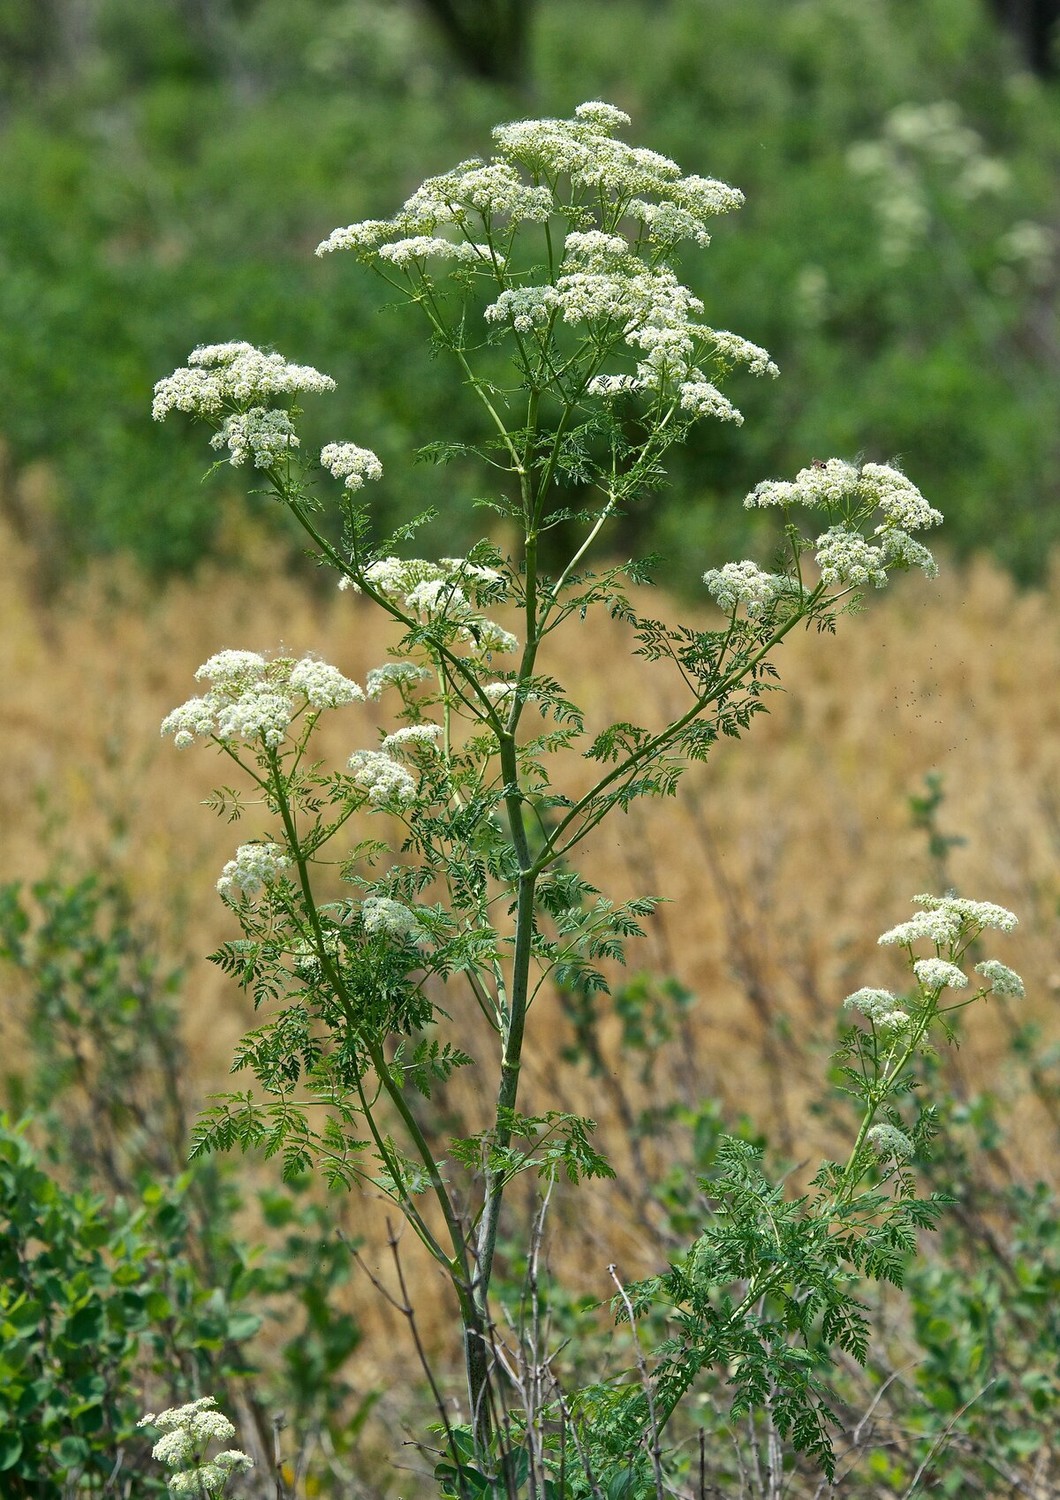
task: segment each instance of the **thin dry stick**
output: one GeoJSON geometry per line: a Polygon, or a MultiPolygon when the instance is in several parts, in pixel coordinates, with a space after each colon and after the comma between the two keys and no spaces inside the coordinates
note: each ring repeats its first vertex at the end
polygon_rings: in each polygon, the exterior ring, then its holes
{"type": "Polygon", "coordinates": [[[956,1412],[933,1443],[924,1459],[917,1469],[909,1486],[902,1497],[902,1500],[911,1500],[918,1483],[935,1455],[941,1448],[955,1425],[971,1406],[985,1394],[996,1381],[991,1380],[956,1412]]]}
{"type": "Polygon", "coordinates": [[[435,1406],[439,1413],[451,1452],[455,1454],[452,1430],[447,1409],[422,1342],[413,1305],[409,1296],[399,1251],[400,1237],[388,1216],[386,1220],[387,1242],[394,1264],[401,1295],[400,1300],[383,1284],[363,1259],[357,1247],[347,1240],[340,1229],[340,1237],[377,1292],[407,1321],[421,1367],[427,1380],[435,1406]]]}
{"type": "Polygon", "coordinates": [[[651,1452],[657,1495],[662,1500],[664,1490],[661,1465],[660,1434],[654,1404],[649,1373],[640,1344],[632,1305],[624,1286],[618,1277],[616,1265],[610,1264],[607,1271],[617,1288],[628,1317],[634,1348],[636,1362],[646,1400],[652,1439],[651,1452]]]}

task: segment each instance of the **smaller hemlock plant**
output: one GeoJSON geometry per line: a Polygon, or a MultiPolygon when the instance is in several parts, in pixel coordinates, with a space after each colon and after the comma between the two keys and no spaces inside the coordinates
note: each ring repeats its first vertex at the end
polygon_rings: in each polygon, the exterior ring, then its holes
{"type": "Polygon", "coordinates": [[[158,1413],[146,1413],[137,1425],[154,1427],[163,1433],[152,1449],[152,1457],[174,1470],[167,1478],[168,1488],[175,1494],[192,1496],[197,1500],[221,1500],[227,1491],[231,1476],[248,1472],[254,1463],[244,1452],[227,1448],[208,1457],[211,1444],[227,1442],[236,1434],[233,1424],[218,1410],[215,1398],[207,1396],[188,1404],[158,1413]]]}
{"type": "MultiPolygon", "coordinates": [[[[233,820],[254,808],[255,830],[222,871],[217,888],[242,931],[213,957],[252,994],[262,1022],[241,1041],[234,1063],[253,1083],[209,1109],[196,1134],[195,1152],[238,1145],[280,1154],[289,1175],[318,1169],[334,1187],[367,1182],[393,1202],[447,1277],[459,1321],[468,1400],[466,1441],[444,1426],[462,1495],[472,1464],[489,1476],[513,1430],[498,1369],[491,1282],[506,1190],[517,1175],[613,1176],[586,1117],[519,1107],[524,1048],[536,1046],[532,1007],[552,983],[606,990],[605,973],[657,904],[652,894],[619,905],[576,872],[576,851],[604,820],[640,798],[672,795],[689,764],[706,761],[721,736],[742,736],[774,685],[776,648],[795,628],[831,629],[864,589],[914,565],[935,576],[931,554],[915,535],[942,520],[905,475],[888,465],[815,460],[792,480],[760,483],[744,504],[778,512],[785,540],[773,572],[745,560],[708,568],[703,580],[721,615],[710,628],[675,626],[641,612],[627,586],[649,581],[645,563],[598,565],[611,522],[663,482],[665,453],[699,421],[743,421],[719,384],[737,369],[772,378],[779,372],[763,348],[705,322],[703,305],[672,268],[679,245],[708,246],[712,222],[742,203],[739,191],[619,139],[628,116],[596,101],[566,120],[527,120],[497,128],[494,155],[426,180],[394,217],[336,229],[317,253],[349,252],[424,317],[427,334],[481,409],[481,439],[471,446],[433,442],[421,454],[436,462],[475,454],[491,477],[490,507],[517,538],[508,554],[484,539],[462,557],[418,558],[408,548],[427,516],[379,537],[363,490],[383,477],[378,456],[346,440],[307,456],[298,437],[299,398],[334,388],[327,375],[239,341],[203,346],[155,388],[154,417],[181,411],[203,420],[232,465],[252,464],[339,582],[393,622],[393,650],[361,683],[320,660],[224,649],[197,671],[203,690],[164,721],[177,746],[212,741],[254,791],[222,787],[212,805],[233,820]],[[632,654],[677,682],[685,704],[673,719],[592,723],[548,667],[553,635],[599,611],[626,624],[632,654]],[[466,1066],[479,1068],[492,1103],[477,1131],[449,1141],[414,1102],[466,1066]],[[387,706],[376,737],[333,769],[313,756],[319,717],[356,701],[387,706]],[[318,517],[329,504],[341,519],[341,541],[318,517]]],[[[727,1193],[754,1208],[771,1270],[752,1273],[724,1243],[722,1214],[672,1283],[659,1284],[685,1321],[692,1364],[735,1357],[738,1404],[772,1403],[782,1426],[810,1381],[809,1356],[777,1352],[792,1332],[824,1313],[828,1336],[862,1347],[842,1287],[828,1282],[837,1256],[861,1270],[894,1265],[915,1213],[904,1161],[908,1133],[893,1099],[939,1007],[958,942],[979,922],[944,905],[929,919],[947,931],[910,1004],[895,1003],[847,1043],[865,1117],[849,1162],[824,1171],[812,1211],[759,1189],[758,1167],[732,1146],[727,1193]],[[715,1320],[709,1299],[724,1281],[746,1283],[715,1320]],[[783,1318],[764,1322],[755,1309],[787,1297],[783,1318]]],[[[660,1350],[647,1408],[629,1409],[641,1437],[667,1418],[679,1394],[678,1354],[660,1350]]],[[[796,1445],[825,1452],[817,1419],[788,1422],[796,1445]]],[[[537,1494],[541,1465],[518,1471],[537,1494]]]]}

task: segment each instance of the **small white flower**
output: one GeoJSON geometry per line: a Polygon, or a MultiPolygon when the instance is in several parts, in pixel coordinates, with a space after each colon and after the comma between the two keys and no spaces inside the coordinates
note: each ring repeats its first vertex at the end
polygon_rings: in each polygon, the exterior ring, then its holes
{"type": "Polygon", "coordinates": [[[1023,998],[1025,993],[1024,983],[1020,975],[997,960],[986,960],[975,965],[975,970],[986,979],[993,994],[1004,997],[1023,998]]]}
{"type": "Polygon", "coordinates": [[[385,751],[404,748],[410,746],[431,747],[435,746],[442,733],[442,726],[435,724],[424,723],[404,726],[386,736],[382,741],[381,748],[385,751]]]}
{"type": "Polygon", "coordinates": [[[345,487],[352,491],[362,488],[366,480],[376,480],[382,476],[382,465],[377,455],[370,450],[351,443],[331,443],[322,448],[320,459],[322,466],[335,477],[344,479],[345,487]]]}
{"type": "Polygon", "coordinates": [[[230,687],[248,681],[260,680],[264,676],[267,664],[265,658],[258,653],[244,650],[224,650],[208,659],[195,673],[196,680],[207,680],[216,685],[230,687]]]}
{"type": "Polygon", "coordinates": [[[943,523],[943,515],[929,505],[921,493],[904,474],[890,466],[867,463],[860,470],[860,488],[866,499],[871,500],[884,513],[885,521],[877,530],[877,536],[889,526],[906,532],[924,529],[943,523]]]}
{"type": "Polygon", "coordinates": [[[295,432],[289,415],[285,410],[254,407],[244,413],[238,413],[226,418],[221,428],[210,440],[211,447],[219,449],[227,445],[230,453],[229,462],[234,466],[242,465],[250,455],[256,468],[270,469],[284,461],[289,455],[291,450],[300,446],[300,441],[295,432]]]}
{"type": "Polygon", "coordinates": [[[933,912],[946,912],[959,921],[982,928],[991,928],[1003,931],[1012,931],[1018,924],[1018,918],[1010,911],[996,904],[949,896],[939,897],[928,894],[913,896],[913,902],[933,912]]]}
{"type": "Polygon", "coordinates": [[[958,966],[938,958],[928,958],[917,961],[913,966],[914,972],[919,982],[925,989],[932,990],[943,987],[954,988],[966,987],[969,982],[967,977],[958,966]]]}
{"type": "Polygon", "coordinates": [[[222,896],[234,899],[237,890],[246,898],[253,896],[263,888],[276,884],[291,867],[293,863],[280,846],[274,843],[252,843],[241,845],[237,850],[235,859],[227,862],[215,887],[222,896]]]}
{"type": "Polygon", "coordinates": [[[333,708],[355,701],[363,701],[366,695],[357,684],[346,677],[334,667],[322,661],[307,657],[296,663],[292,669],[289,681],[291,689],[304,694],[310,706],[315,709],[333,708]]]}
{"type": "Polygon", "coordinates": [[[901,530],[890,528],[878,528],[876,533],[880,539],[880,548],[886,566],[904,569],[919,567],[929,579],[937,578],[939,571],[938,564],[929,549],[901,530]]]}
{"type": "Polygon", "coordinates": [[[944,910],[931,910],[918,913],[912,918],[898,925],[879,936],[878,945],[909,945],[922,940],[929,940],[940,946],[952,944],[959,938],[963,924],[959,914],[944,910]]]}
{"type": "Polygon", "coordinates": [[[400,267],[431,257],[468,261],[478,259],[489,263],[494,259],[488,246],[450,240],[434,236],[415,236],[379,246],[378,257],[400,267]]]}
{"type": "Polygon", "coordinates": [[[731,332],[712,330],[708,336],[709,342],[713,345],[715,354],[726,362],[745,364],[751,373],[757,375],[767,375],[773,378],[779,376],[779,369],[765,349],[731,332]]]}
{"type": "Polygon", "coordinates": [[[631,124],[630,116],[613,105],[599,101],[587,101],[576,107],[575,118],[588,123],[606,135],[631,124]]]}
{"type": "Polygon", "coordinates": [[[547,324],[551,311],[557,304],[557,293],[553,286],[529,286],[531,287],[509,289],[502,291],[496,301],[485,308],[484,317],[489,322],[510,322],[517,332],[526,333],[537,327],[547,324]]]}
{"type": "Polygon", "coordinates": [[[682,409],[691,412],[696,418],[713,417],[722,421],[732,421],[738,426],[743,425],[743,414],[729,402],[714,385],[705,381],[690,381],[680,384],[680,404],[682,409]]]}
{"type": "Polygon", "coordinates": [[[410,686],[430,675],[428,669],[410,661],[397,661],[385,664],[368,672],[366,680],[366,694],[369,699],[378,700],[388,686],[405,684],[410,686]]]}
{"type": "Polygon", "coordinates": [[[834,526],[816,539],[816,556],[823,582],[829,585],[857,587],[870,582],[877,588],[886,586],[887,576],[882,548],[870,545],[860,533],[841,526],[834,526]]]}
{"type": "Polygon", "coordinates": [[[789,586],[785,578],[763,572],[752,560],[725,564],[721,569],[711,569],[702,576],[708,591],[722,609],[732,612],[742,603],[751,617],[761,613],[789,586]]]}
{"type": "Polygon", "coordinates": [[[358,750],[349,758],[349,768],[353,774],[353,782],[366,794],[369,801],[380,806],[392,804],[407,805],[416,799],[416,782],[405,767],[383,750],[358,750]]]}
{"type": "Polygon", "coordinates": [[[895,1127],[888,1124],[879,1124],[870,1128],[866,1135],[866,1141],[882,1159],[891,1158],[906,1160],[912,1157],[914,1150],[913,1144],[909,1137],[895,1127]]]}
{"type": "Polygon", "coordinates": [[[271,749],[276,749],[284,740],[294,712],[293,701],[285,695],[271,690],[265,684],[258,688],[248,688],[235,700],[218,704],[214,734],[220,741],[239,740],[250,744],[260,740],[271,749]]]}
{"type": "Polygon", "coordinates": [[[335,381],[311,367],[292,364],[278,354],[261,351],[248,343],[234,343],[200,346],[189,357],[189,365],[155,384],[152,412],[156,420],[162,420],[173,409],[207,417],[216,417],[227,407],[245,411],[250,408],[262,409],[270,397],[282,397],[302,392],[322,392],[335,390],[335,381]]]}
{"type": "Polygon", "coordinates": [[[864,987],[845,998],[843,1008],[847,1010],[857,1010],[875,1023],[883,1016],[893,1014],[897,1005],[896,997],[887,990],[869,987],[864,987]]]}
{"type": "Polygon", "coordinates": [[[178,1428],[163,1435],[152,1448],[152,1456],[158,1461],[175,1467],[194,1458],[196,1450],[195,1445],[187,1430],[183,1428],[178,1428]]]}
{"type": "Polygon", "coordinates": [[[191,745],[197,737],[209,737],[215,729],[215,716],[213,704],[208,698],[199,697],[192,699],[170,712],[162,722],[161,731],[162,735],[173,734],[176,748],[182,749],[191,745]]]}
{"type": "Polygon", "coordinates": [[[473,645],[474,649],[473,655],[482,657],[513,652],[518,649],[519,639],[496,622],[484,617],[475,616],[463,628],[461,633],[466,641],[473,645]]]}
{"type": "Polygon", "coordinates": [[[370,936],[381,935],[401,943],[416,944],[425,936],[423,928],[410,908],[389,898],[369,896],[363,900],[361,911],[362,922],[365,930],[370,936]]]}

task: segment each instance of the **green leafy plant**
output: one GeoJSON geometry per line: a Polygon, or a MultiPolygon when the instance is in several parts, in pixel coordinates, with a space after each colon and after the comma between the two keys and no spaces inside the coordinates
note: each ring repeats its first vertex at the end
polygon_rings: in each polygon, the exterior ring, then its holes
{"type": "MultiPolygon", "coordinates": [[[[914,565],[934,575],[934,558],[914,534],[942,520],[902,472],[882,464],[814,460],[792,480],[758,484],[745,505],[781,514],[784,541],[772,573],[749,560],[708,568],[703,580],[720,613],[712,628],[672,626],[642,611],[648,565],[596,563],[614,520],[660,488],[665,457],[701,421],[743,421],[718,384],[737,365],[767,377],[778,372],[764,349],[702,321],[704,308],[670,264],[683,241],[705,248],[713,220],[741,203],[738,191],[620,139],[628,117],[595,101],[567,120],[523,120],[494,131],[496,154],[426,180],[394,217],[337,228],[318,253],[351,251],[424,319],[431,341],[478,403],[483,425],[475,443],[430,443],[420,455],[434,464],[476,457],[490,478],[483,506],[516,538],[508,552],[485,539],[459,559],[403,556],[426,516],[379,538],[361,491],[383,477],[377,454],[352,442],[328,443],[315,461],[302,447],[297,399],[334,388],[329,376],[242,341],[202,346],[155,388],[155,418],[185,411],[210,425],[212,448],[253,469],[308,536],[315,558],[394,623],[393,655],[361,685],[327,662],[226,648],[197,671],[204,688],[162,724],[180,748],[211,741],[254,789],[219,788],[213,807],[232,822],[256,810],[261,829],[222,870],[217,889],[242,929],[213,959],[252,995],[262,1021],[239,1045],[234,1065],[251,1083],[209,1108],[195,1132],[195,1154],[237,1146],[279,1156],[289,1178],[318,1171],[337,1189],[366,1181],[397,1208],[449,1282],[467,1383],[466,1423],[454,1423],[440,1395],[446,1495],[662,1495],[668,1480],[662,1438],[699,1372],[727,1371],[734,1414],[760,1413],[775,1436],[833,1473],[829,1408],[818,1372],[833,1346],[864,1358],[868,1332],[853,1286],[861,1276],[899,1280],[917,1231],[936,1222],[938,1202],[920,1198],[907,1162],[931,1137],[933,1113],[904,1114],[916,1054],[959,1007],[947,991],[969,985],[960,963],[981,930],[1015,925],[1003,908],[953,897],[918,897],[922,911],[880,940],[904,947],[915,983],[908,997],[862,989],[849,1000],[869,1024],[845,1033],[840,1071],[860,1115],[846,1163],[825,1163],[806,1197],[791,1199],[764,1177],[754,1147],[733,1138],[720,1142],[709,1224],[666,1277],[617,1291],[616,1313],[634,1323],[652,1308],[671,1332],[637,1358],[637,1376],[565,1393],[549,1374],[531,1382],[500,1342],[493,1284],[510,1186],[528,1172],[543,1186],[612,1175],[588,1117],[562,1108],[524,1112],[521,1081],[536,1000],[553,984],[588,1003],[653,913],[654,895],[617,903],[578,874],[573,856],[602,822],[641,799],[672,795],[688,765],[707,760],[721,737],[740,737],[767,704],[777,647],[796,627],[831,631],[862,590],[914,565]],[[671,718],[592,724],[548,669],[550,637],[601,610],[626,626],[634,666],[676,682],[685,705],[671,718]],[[336,771],[313,758],[319,716],[387,694],[396,720],[336,771]],[[488,1077],[492,1103],[485,1125],[442,1140],[423,1101],[467,1067],[488,1077]],[[474,1057],[448,1030],[457,1006],[480,1017],[474,1057]],[[323,515],[326,477],[341,481],[339,539],[323,515]],[[567,561],[546,567],[545,537],[567,561]]],[[[1020,990],[1018,976],[989,959],[972,999],[1020,990]]],[[[627,1008],[631,1028],[649,1015],[643,1003],[627,1008]]]]}

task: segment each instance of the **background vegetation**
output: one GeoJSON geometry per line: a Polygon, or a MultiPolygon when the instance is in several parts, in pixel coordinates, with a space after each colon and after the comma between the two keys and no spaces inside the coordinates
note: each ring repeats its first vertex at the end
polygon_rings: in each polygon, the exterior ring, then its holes
{"type": "MultiPolygon", "coordinates": [[[[667,584],[691,591],[703,570],[761,545],[738,501],[750,484],[833,452],[901,461],[945,517],[951,563],[938,584],[897,588],[833,641],[792,640],[784,649],[785,693],[742,753],[721,753],[658,826],[627,818],[587,865],[619,896],[656,888],[669,895],[614,1006],[589,1014],[576,994],[551,996],[557,1053],[530,1093],[599,1115],[603,1146],[620,1157],[622,1218],[612,1197],[581,1203],[577,1249],[566,1248],[564,1202],[555,1204],[553,1268],[574,1313],[607,1295],[606,1263],[649,1274],[705,1205],[687,1198],[688,1165],[709,1174],[718,1131],[740,1123],[796,1167],[832,1138],[830,1109],[808,1110],[834,1037],[836,1003],[876,962],[874,939],[916,889],[954,884],[1018,910],[1026,1004],[978,1016],[945,1079],[954,1096],[934,1182],[958,1197],[950,1241],[916,1273],[911,1315],[883,1316],[868,1380],[840,1371],[856,1472],[845,1494],[1047,1495],[1060,1245],[1055,1197],[1060,909],[1060,585],[1048,559],[1060,536],[1055,399],[1059,112],[1056,82],[1036,76],[978,0],[543,0],[524,6],[525,34],[479,53],[413,0],[0,0],[0,619],[8,668],[0,675],[4,1102],[36,1123],[0,1137],[0,1220],[23,1268],[46,1228],[69,1299],[55,1306],[52,1343],[6,1302],[0,1465],[18,1463],[10,1433],[31,1430],[74,1471],[112,1452],[164,1375],[164,1399],[224,1391],[260,1471],[301,1460],[318,1492],[356,1497],[409,1491],[383,1460],[407,1415],[407,1333],[399,1313],[370,1294],[345,1247],[360,1239],[363,1266],[388,1276],[386,1233],[373,1204],[356,1205],[340,1241],[307,1193],[277,1193],[271,1169],[241,1178],[183,1176],[185,1121],[224,1080],[244,1001],[201,957],[231,932],[213,887],[232,833],[195,810],[216,768],[158,746],[158,723],[219,643],[318,652],[357,678],[383,658],[386,640],[349,599],[308,594],[282,514],[243,498],[241,475],[202,478],[202,446],[175,422],[149,423],[149,388],[199,341],[247,337],[332,373],[340,391],[313,404],[321,438],[340,430],[382,454],[389,520],[437,503],[447,543],[457,526],[446,496],[482,482],[468,471],[411,466],[418,443],[476,429],[400,314],[378,314],[375,289],[348,258],[314,261],[312,249],[335,225],[391,210],[424,175],[478,149],[493,121],[608,98],[634,115],[637,136],[748,193],[694,274],[710,318],[768,346],[783,379],[731,389],[747,424],[700,433],[623,540],[664,553],[667,584]],[[661,1078],[677,1101],[668,1119],[652,1114],[661,1078]],[[270,1419],[282,1405],[298,1437],[275,1438],[270,1419]]],[[[614,641],[603,632],[561,665],[572,692],[591,702],[614,641]]],[[[739,1490],[710,1401],[713,1479],[739,1490]]],[[[644,691],[633,677],[609,684],[601,721],[644,691]]]]}
{"type": "Polygon", "coordinates": [[[748,418],[742,431],[705,430],[672,471],[670,489],[628,528],[665,553],[683,586],[749,540],[738,500],[762,476],[792,472],[820,452],[902,459],[948,518],[949,544],[965,551],[986,545],[1024,579],[1037,577],[1060,529],[1053,390],[1060,348],[1054,307],[1060,117],[1055,84],[1031,73],[983,0],[742,0],[545,0],[465,6],[397,0],[226,0],[6,0],[0,8],[0,127],[5,168],[0,183],[0,435],[32,495],[18,507],[22,526],[48,539],[54,570],[90,553],[130,549],[153,570],[187,569],[216,541],[221,506],[180,426],[154,431],[145,416],[148,389],[199,341],[241,336],[317,365],[340,380],[339,394],[315,414],[322,434],[353,407],[357,436],[389,464],[385,504],[403,516],[472,476],[410,467],[409,454],[453,418],[448,390],[405,315],[375,316],[374,287],[347,257],[315,261],[311,250],[335,225],[391,211],[423,176],[479,149],[495,119],[567,112],[582,98],[609,98],[634,115],[637,137],[746,191],[746,210],[723,224],[694,275],[709,316],[770,347],[784,374],[778,386],[733,389],[748,418]],[[454,49],[438,12],[524,21],[454,49]]]}

